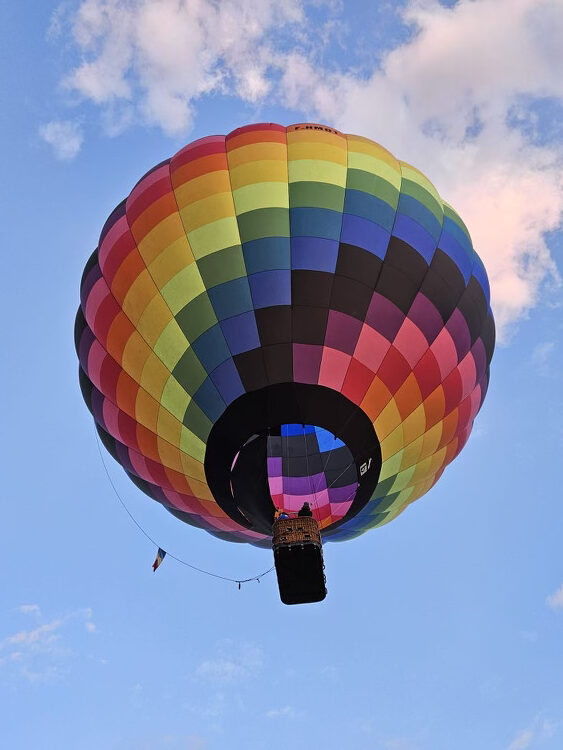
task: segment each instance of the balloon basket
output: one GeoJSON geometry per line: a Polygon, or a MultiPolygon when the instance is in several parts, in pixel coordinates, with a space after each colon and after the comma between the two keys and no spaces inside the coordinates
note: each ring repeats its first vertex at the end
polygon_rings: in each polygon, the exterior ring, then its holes
{"type": "Polygon", "coordinates": [[[326,581],[320,532],[317,521],[311,517],[296,517],[298,518],[277,519],[273,525],[273,542],[274,558],[281,601],[286,605],[318,602],[326,597],[326,581]]]}

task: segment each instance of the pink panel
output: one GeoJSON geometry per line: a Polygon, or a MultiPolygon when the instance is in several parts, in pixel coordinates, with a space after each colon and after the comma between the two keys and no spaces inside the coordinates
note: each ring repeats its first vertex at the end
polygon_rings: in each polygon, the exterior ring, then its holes
{"type": "Polygon", "coordinates": [[[315,384],[318,382],[318,378],[323,347],[311,345],[293,343],[293,370],[295,382],[315,384]]]}
{"type": "Polygon", "coordinates": [[[86,303],[85,317],[91,330],[95,333],[94,327],[96,314],[103,301],[110,295],[110,292],[106,282],[102,277],[95,282],[90,291],[86,303]]]}
{"type": "Polygon", "coordinates": [[[446,378],[449,373],[455,368],[458,362],[458,357],[456,348],[453,340],[446,328],[443,328],[434,341],[430,348],[434,355],[440,371],[442,381],[446,378]]]}
{"type": "Polygon", "coordinates": [[[460,363],[458,367],[461,376],[462,384],[462,399],[469,395],[475,386],[476,378],[476,371],[475,362],[472,354],[469,352],[460,363]]]}
{"type": "Polygon", "coordinates": [[[393,344],[407,360],[411,368],[415,366],[424,353],[428,348],[428,343],[425,336],[416,325],[407,317],[403,322],[394,340],[393,344]]]}
{"type": "Polygon", "coordinates": [[[351,358],[351,356],[335,349],[324,347],[318,384],[337,390],[341,390],[351,358]]]}
{"type": "Polygon", "coordinates": [[[387,339],[368,325],[363,325],[354,353],[354,358],[358,360],[376,374],[391,344],[387,339]]]}

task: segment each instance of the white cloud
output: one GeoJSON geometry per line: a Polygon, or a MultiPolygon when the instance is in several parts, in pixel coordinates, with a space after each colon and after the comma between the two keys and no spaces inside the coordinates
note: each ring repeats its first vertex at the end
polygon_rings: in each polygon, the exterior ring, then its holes
{"type": "Polygon", "coordinates": [[[252,644],[247,644],[236,645],[229,641],[225,641],[221,646],[217,657],[201,662],[197,668],[195,674],[199,678],[215,684],[230,684],[244,681],[255,676],[261,671],[263,664],[263,653],[261,648],[252,644]]]}
{"type": "MultiPolygon", "coordinates": [[[[66,671],[71,651],[65,641],[65,632],[73,622],[82,621],[87,630],[96,629],[92,619],[92,611],[88,608],[78,610],[42,623],[31,629],[22,629],[0,639],[0,668],[14,668],[18,675],[31,682],[42,682],[56,680],[66,671]]],[[[17,610],[24,615],[32,614],[37,618],[42,616],[38,605],[21,605],[17,610]]]]}
{"type": "Polygon", "coordinates": [[[546,603],[551,609],[556,610],[563,609],[563,583],[557,590],[546,598],[546,603]]]}
{"type": "Polygon", "coordinates": [[[469,227],[476,249],[484,260],[491,281],[493,306],[501,337],[538,302],[547,281],[555,289],[561,284],[545,236],[560,227],[563,204],[563,149],[560,142],[542,142],[535,105],[548,98],[562,102],[563,20],[560,0],[461,0],[449,8],[435,0],[408,0],[401,13],[412,34],[382,57],[378,66],[362,74],[339,65],[336,57],[319,66],[319,49],[327,59],[327,34],[347,22],[347,6],[327,2],[333,13],[341,13],[338,24],[313,25],[306,13],[316,3],[305,0],[131,0],[83,0],[72,20],[73,36],[82,60],[66,77],[64,86],[101,107],[107,132],[118,133],[135,121],[159,126],[170,135],[187,134],[193,122],[195,108],[204,96],[223,92],[250,103],[284,104],[303,117],[324,121],[346,131],[369,136],[426,173],[446,200],[456,208],[469,227]]]}
{"type": "Polygon", "coordinates": [[[292,706],[288,705],[282,707],[274,709],[268,710],[266,713],[267,718],[274,719],[293,719],[302,714],[298,713],[292,706]]]}
{"type": "Polygon", "coordinates": [[[39,605],[33,604],[23,604],[18,607],[18,611],[23,614],[41,615],[39,605]]]}
{"type": "Polygon", "coordinates": [[[42,139],[52,147],[56,158],[65,161],[69,161],[76,157],[80,150],[84,139],[82,128],[79,123],[74,121],[62,120],[55,120],[39,126],[39,134],[42,139]]]}
{"type": "Polygon", "coordinates": [[[507,748],[507,750],[526,750],[530,745],[532,741],[534,736],[531,730],[526,729],[521,731],[517,735],[507,748]]]}

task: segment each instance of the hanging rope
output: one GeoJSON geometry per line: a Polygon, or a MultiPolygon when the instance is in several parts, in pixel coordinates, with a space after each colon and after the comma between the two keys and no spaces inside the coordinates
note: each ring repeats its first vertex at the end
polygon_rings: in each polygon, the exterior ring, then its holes
{"type": "MultiPolygon", "coordinates": [[[[259,583],[261,579],[271,572],[275,568],[273,566],[264,572],[246,579],[237,579],[228,577],[203,569],[185,561],[171,553],[166,551],[167,556],[179,563],[199,573],[218,579],[237,584],[240,591],[241,584],[256,581],[259,583]]],[[[126,512],[129,517],[145,537],[160,550],[161,547],[145,530],[135,518],[130,511],[119,493],[112,479],[106,464],[101,447],[99,436],[95,433],[99,455],[107,477],[115,495],[126,512]]]]}

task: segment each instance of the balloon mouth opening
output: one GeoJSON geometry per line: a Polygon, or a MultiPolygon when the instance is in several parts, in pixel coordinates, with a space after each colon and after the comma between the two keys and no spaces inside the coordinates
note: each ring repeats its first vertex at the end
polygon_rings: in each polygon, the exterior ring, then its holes
{"type": "Polygon", "coordinates": [[[362,410],[339,392],[322,386],[296,383],[275,384],[243,395],[231,404],[216,422],[208,438],[205,462],[206,478],[217,503],[234,520],[242,526],[271,536],[276,510],[296,514],[307,501],[322,530],[334,529],[354,516],[367,504],[377,484],[381,467],[381,450],[372,423],[362,410]]]}

